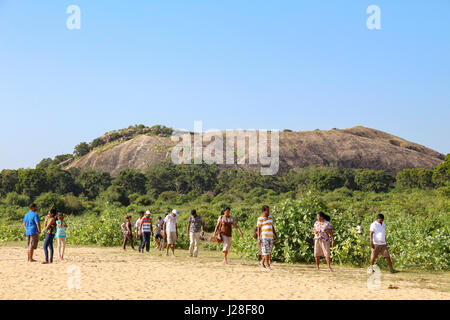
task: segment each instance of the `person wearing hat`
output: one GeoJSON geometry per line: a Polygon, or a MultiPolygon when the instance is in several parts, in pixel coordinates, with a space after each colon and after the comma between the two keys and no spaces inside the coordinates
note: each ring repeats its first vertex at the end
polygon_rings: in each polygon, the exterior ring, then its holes
{"type": "Polygon", "coordinates": [[[144,217],[141,219],[140,226],[140,234],[141,234],[143,238],[142,247],[140,252],[144,253],[144,243],[147,254],[150,250],[150,243],[153,232],[153,228],[152,221],[151,216],[150,218],[151,212],[147,210],[144,217]]]}
{"type": "Polygon", "coordinates": [[[171,246],[172,250],[172,254],[174,258],[175,257],[174,248],[175,250],[175,245],[178,235],[177,221],[177,217],[179,216],[178,210],[174,209],[173,209],[171,214],[166,216],[164,220],[164,223],[163,228],[165,232],[167,240],[166,256],[170,255],[169,254],[169,249],[171,246]]]}

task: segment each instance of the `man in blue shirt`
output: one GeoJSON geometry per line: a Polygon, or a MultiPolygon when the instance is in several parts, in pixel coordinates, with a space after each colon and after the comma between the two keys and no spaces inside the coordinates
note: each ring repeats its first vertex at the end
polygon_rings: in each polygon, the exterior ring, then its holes
{"type": "Polygon", "coordinates": [[[29,206],[30,210],[24,217],[23,225],[26,232],[28,248],[28,262],[34,262],[37,261],[33,259],[33,253],[37,248],[39,237],[41,230],[40,219],[37,210],[38,210],[37,205],[33,203],[29,206]]]}

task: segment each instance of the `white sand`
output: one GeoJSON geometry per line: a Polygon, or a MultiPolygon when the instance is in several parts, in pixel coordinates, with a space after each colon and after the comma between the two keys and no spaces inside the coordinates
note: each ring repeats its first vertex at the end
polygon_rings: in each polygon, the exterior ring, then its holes
{"type": "Polygon", "coordinates": [[[335,272],[329,274],[325,267],[320,271],[316,271],[312,265],[300,265],[274,264],[274,271],[266,271],[256,266],[255,262],[243,260],[231,255],[230,265],[222,266],[220,252],[201,251],[198,259],[189,258],[186,251],[177,250],[177,258],[166,257],[153,249],[150,255],[143,255],[131,250],[124,252],[119,248],[67,248],[66,260],[61,262],[57,260],[51,265],[41,265],[44,256],[42,246],[34,253],[38,262],[32,263],[26,262],[26,251],[24,247],[0,246],[0,299],[202,299],[450,299],[450,273],[404,272],[393,276],[383,271],[380,290],[368,290],[366,283],[368,276],[364,269],[339,267],[335,266],[335,272]],[[77,266],[81,272],[80,289],[69,289],[67,283],[70,276],[67,272],[69,266],[77,266]],[[397,286],[399,289],[388,289],[389,285],[397,286]]]}

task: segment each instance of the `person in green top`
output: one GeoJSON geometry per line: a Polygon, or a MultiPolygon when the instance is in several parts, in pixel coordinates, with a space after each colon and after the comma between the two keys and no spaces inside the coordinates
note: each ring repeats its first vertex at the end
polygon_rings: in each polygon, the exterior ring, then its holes
{"type": "Polygon", "coordinates": [[[53,241],[55,236],[56,228],[56,224],[55,219],[56,211],[55,209],[51,209],[48,213],[47,217],[45,218],[44,227],[46,234],[44,245],[45,260],[42,264],[48,264],[53,262],[53,241]],[[49,252],[47,251],[50,251],[50,258],[49,256],[49,252]]]}
{"type": "Polygon", "coordinates": [[[58,252],[59,258],[60,260],[64,260],[64,256],[66,241],[66,231],[67,225],[64,219],[64,214],[60,213],[57,214],[56,226],[57,230],[56,231],[55,237],[57,238],[58,248],[58,252]]]}

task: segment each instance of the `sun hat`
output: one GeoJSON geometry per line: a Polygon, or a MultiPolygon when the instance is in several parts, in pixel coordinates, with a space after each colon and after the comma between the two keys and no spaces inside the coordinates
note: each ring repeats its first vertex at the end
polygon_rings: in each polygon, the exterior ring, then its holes
{"type": "Polygon", "coordinates": [[[177,209],[173,209],[172,212],[172,214],[177,214],[175,215],[179,216],[178,210],[177,209]]]}
{"type": "Polygon", "coordinates": [[[145,213],[145,215],[150,215],[151,214],[150,210],[147,210],[145,213]]]}

